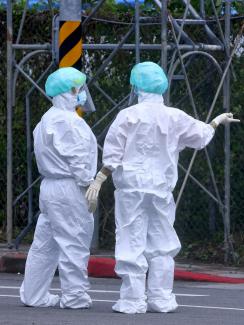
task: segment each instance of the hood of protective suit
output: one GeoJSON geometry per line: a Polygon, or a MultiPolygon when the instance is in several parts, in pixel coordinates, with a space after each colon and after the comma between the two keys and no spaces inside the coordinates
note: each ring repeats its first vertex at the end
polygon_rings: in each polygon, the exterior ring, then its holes
{"type": "Polygon", "coordinates": [[[78,104],[77,98],[77,94],[73,94],[69,92],[66,92],[53,97],[52,102],[54,107],[64,110],[71,111],[75,111],[76,107],[78,104]]]}
{"type": "Polygon", "coordinates": [[[147,102],[151,102],[164,103],[164,100],[161,94],[151,93],[150,93],[139,91],[138,94],[138,103],[147,102]]]}

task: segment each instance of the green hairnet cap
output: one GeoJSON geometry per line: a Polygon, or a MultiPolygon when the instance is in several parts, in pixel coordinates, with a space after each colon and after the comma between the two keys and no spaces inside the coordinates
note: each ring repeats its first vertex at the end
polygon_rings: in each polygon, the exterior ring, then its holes
{"type": "Polygon", "coordinates": [[[154,62],[147,61],[145,62],[139,63],[134,66],[131,72],[130,80],[130,84],[135,87],[139,90],[150,93],[163,94],[167,90],[168,86],[168,81],[166,76],[162,68],[154,62]]]}
{"type": "Polygon", "coordinates": [[[72,67],[65,67],[57,70],[51,74],[49,76],[46,81],[45,86],[45,90],[47,95],[53,97],[63,93],[68,92],[70,91],[72,87],[79,87],[83,85],[85,83],[86,79],[86,75],[78,70],[72,67]]]}

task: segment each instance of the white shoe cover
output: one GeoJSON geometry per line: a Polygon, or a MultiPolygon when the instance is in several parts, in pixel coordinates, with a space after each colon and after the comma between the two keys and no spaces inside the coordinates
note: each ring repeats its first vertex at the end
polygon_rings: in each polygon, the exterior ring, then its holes
{"type": "Polygon", "coordinates": [[[60,308],[81,309],[89,309],[92,305],[92,301],[90,297],[87,293],[83,293],[82,295],[72,294],[67,295],[67,294],[62,296],[60,302],[60,308]]]}
{"type": "Polygon", "coordinates": [[[147,305],[145,301],[143,300],[125,300],[119,299],[116,303],[116,304],[112,306],[113,311],[122,313],[131,314],[142,313],[146,313],[147,307],[147,305]]]}
{"type": "Polygon", "coordinates": [[[154,300],[152,299],[148,301],[148,306],[147,311],[152,312],[156,312],[167,313],[175,311],[178,307],[178,305],[175,299],[169,300],[169,301],[157,299],[154,300]]]}
{"type": "Polygon", "coordinates": [[[52,295],[50,294],[49,302],[49,306],[55,306],[59,304],[60,300],[60,296],[56,295],[52,295]]]}
{"type": "Polygon", "coordinates": [[[59,305],[60,300],[60,296],[56,295],[55,295],[48,293],[46,297],[46,299],[42,299],[42,301],[34,302],[34,300],[32,301],[27,301],[23,298],[25,297],[21,297],[21,301],[27,306],[32,307],[53,307],[57,305],[59,305]]]}

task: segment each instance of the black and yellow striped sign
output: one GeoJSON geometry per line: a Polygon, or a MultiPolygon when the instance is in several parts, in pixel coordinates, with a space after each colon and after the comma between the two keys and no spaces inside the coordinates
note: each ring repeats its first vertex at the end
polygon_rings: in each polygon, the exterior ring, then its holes
{"type": "Polygon", "coordinates": [[[60,21],[59,26],[59,67],[74,67],[81,71],[81,61],[82,50],[81,27],[81,21],[60,21]]]}

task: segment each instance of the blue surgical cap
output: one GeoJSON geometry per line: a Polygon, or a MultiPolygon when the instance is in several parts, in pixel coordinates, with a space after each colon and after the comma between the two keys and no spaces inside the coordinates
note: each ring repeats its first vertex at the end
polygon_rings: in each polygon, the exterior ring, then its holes
{"type": "Polygon", "coordinates": [[[168,86],[168,81],[166,76],[162,68],[154,62],[147,61],[145,62],[139,63],[134,66],[131,72],[130,80],[130,84],[135,87],[139,90],[150,93],[163,94],[167,90],[168,86]]]}
{"type": "Polygon", "coordinates": [[[57,70],[51,74],[49,76],[45,84],[45,90],[47,95],[53,97],[66,92],[70,91],[72,87],[79,87],[83,85],[85,83],[86,79],[86,75],[78,70],[72,67],[65,67],[57,70]]]}

